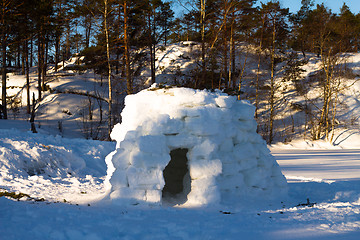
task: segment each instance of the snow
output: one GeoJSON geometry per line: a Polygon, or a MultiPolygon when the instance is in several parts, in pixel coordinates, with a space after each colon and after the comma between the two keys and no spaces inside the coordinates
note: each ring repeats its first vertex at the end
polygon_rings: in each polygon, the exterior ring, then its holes
{"type": "Polygon", "coordinates": [[[23,154],[23,161],[1,158],[2,163],[6,162],[14,164],[20,168],[9,168],[5,172],[6,166],[2,165],[0,187],[9,191],[24,192],[35,198],[45,197],[46,202],[14,201],[0,196],[0,234],[7,239],[153,239],[236,239],[240,237],[246,239],[358,239],[360,232],[360,182],[358,170],[360,163],[358,151],[346,149],[292,149],[278,146],[271,149],[289,183],[289,196],[280,202],[259,204],[251,201],[242,205],[186,209],[160,206],[152,207],[104,205],[98,198],[103,196],[104,192],[103,182],[107,164],[96,157],[103,157],[115,147],[115,143],[106,143],[90,140],[55,138],[39,134],[34,134],[12,129],[10,130],[1,130],[1,147],[13,152],[21,150],[30,153],[31,149],[23,144],[4,145],[5,141],[27,143],[38,151],[43,150],[40,146],[36,147],[35,142],[49,146],[62,146],[84,160],[86,166],[76,171],[72,169],[74,174],[64,177],[54,175],[50,177],[46,174],[29,176],[20,167],[20,163],[33,157],[23,154]],[[307,197],[311,203],[317,203],[312,207],[298,205],[307,203],[307,197]],[[107,150],[101,150],[102,143],[107,150]],[[341,171],[332,171],[340,167],[341,171]],[[324,165],[333,166],[325,169],[324,165]]]}
{"type": "MultiPolygon", "coordinates": [[[[13,129],[0,129],[0,188],[4,188],[8,191],[13,192],[18,191],[24,193],[30,193],[31,197],[36,198],[44,198],[50,201],[66,201],[79,203],[83,201],[88,202],[89,197],[82,201],[85,192],[88,196],[98,198],[99,191],[103,191],[103,182],[106,171],[106,166],[104,166],[104,158],[112,149],[116,145],[113,143],[96,141],[90,142],[83,139],[67,139],[60,136],[53,137],[48,135],[36,134],[12,128],[13,129]],[[93,196],[91,196],[93,191],[97,193],[93,196]]],[[[14,121],[16,127],[18,122],[14,121]]]]}
{"type": "MultiPolygon", "coordinates": [[[[287,145],[274,145],[270,148],[288,181],[288,196],[276,202],[246,201],[241,204],[191,208],[178,208],[163,206],[130,206],[105,204],[100,200],[104,195],[104,181],[106,174],[105,156],[115,148],[115,144],[90,140],[64,138],[32,133],[13,128],[20,126],[18,121],[6,121],[6,129],[1,129],[0,138],[1,154],[5,151],[18,156],[10,159],[1,155],[0,180],[0,192],[20,192],[28,194],[34,198],[45,198],[45,202],[25,201],[16,201],[0,196],[0,236],[9,239],[161,239],[277,239],[302,239],[317,240],[340,239],[353,240],[358,239],[360,232],[360,181],[359,169],[360,163],[359,150],[346,148],[353,142],[345,140],[335,148],[326,143],[308,142],[304,149],[300,141],[287,145]],[[64,160],[72,174],[67,174],[59,168],[60,172],[53,172],[51,166],[45,166],[43,174],[30,176],[21,165],[35,156],[34,151],[43,156],[42,160],[47,162],[46,156],[53,156],[55,160],[64,160]],[[73,158],[82,159],[85,164],[74,168],[69,160],[73,158]],[[62,157],[65,150],[70,155],[69,159],[62,157]],[[307,199],[315,205],[307,206],[307,199]],[[44,148],[42,144],[51,148],[44,148]]],[[[149,200],[156,202],[158,196],[149,194],[149,200]]],[[[223,167],[233,168],[223,163],[223,167]]],[[[109,154],[107,160],[112,158],[109,154]]]]}
{"type": "MultiPolygon", "coordinates": [[[[192,208],[152,207],[104,205],[94,202],[89,202],[78,205],[66,203],[13,201],[3,197],[0,198],[0,234],[7,239],[240,239],[307,239],[311,240],[340,239],[352,240],[358,239],[360,232],[360,182],[356,175],[349,174],[349,178],[343,177],[336,179],[335,174],[330,178],[328,169],[322,169],[317,162],[336,157],[350,150],[334,149],[322,149],[323,153],[314,160],[312,153],[320,150],[297,150],[292,154],[290,149],[276,148],[271,148],[289,182],[289,196],[281,202],[271,204],[258,205],[250,202],[243,206],[231,207],[192,208]],[[313,207],[297,205],[307,203],[307,197],[310,203],[316,203],[313,207]],[[294,176],[306,176],[306,173],[312,173],[313,178],[299,177],[295,180],[294,176]],[[309,168],[303,169],[303,164],[308,164],[309,168]],[[289,158],[294,164],[288,165],[289,158]]],[[[355,153],[350,160],[342,163],[344,173],[348,172],[352,167],[360,164],[360,160],[355,153]]],[[[54,192],[47,193],[60,198],[61,190],[54,185],[54,192]]],[[[34,180],[34,176],[23,180],[24,186],[34,180]]],[[[39,184],[43,185],[47,176],[40,176],[39,184]]],[[[47,190],[52,184],[50,182],[42,191],[43,195],[47,190]]],[[[30,187],[27,192],[31,195],[36,191],[30,187]]],[[[87,140],[91,144],[97,146],[98,142],[87,140]]],[[[343,155],[342,159],[346,160],[348,155],[343,155]]],[[[87,194],[82,194],[84,198],[88,198],[87,194]]],[[[77,185],[72,188],[80,190],[77,185]]],[[[27,139],[26,135],[21,134],[23,138],[27,139]]],[[[101,194],[100,189],[96,194],[101,194]]]]}
{"type": "MultiPolygon", "coordinates": [[[[358,102],[360,83],[356,82],[341,96],[348,108],[338,116],[351,123],[347,127],[336,130],[333,142],[296,139],[287,144],[277,144],[269,147],[288,182],[288,196],[276,201],[244,200],[235,205],[230,193],[227,198],[231,204],[190,208],[159,206],[137,206],[106,204],[102,199],[106,193],[104,181],[107,175],[115,171],[112,161],[113,155],[129,154],[125,151],[113,151],[119,148],[130,149],[138,138],[137,131],[128,131],[120,137],[118,143],[78,139],[85,136],[82,114],[86,114],[88,98],[85,93],[106,97],[107,83],[100,84],[96,75],[88,71],[81,75],[63,70],[58,74],[54,74],[48,84],[55,92],[46,92],[36,119],[36,126],[40,134],[29,133],[30,125],[20,113],[10,110],[10,120],[0,120],[0,197],[0,238],[9,239],[170,239],[301,239],[347,240],[360,239],[360,187],[359,160],[360,136],[358,129],[358,102]],[[30,196],[18,200],[3,196],[7,192],[24,193],[30,196]],[[69,89],[86,95],[65,93],[69,89]],[[59,120],[63,125],[63,132],[59,128],[59,120]],[[57,108],[57,112],[50,111],[57,108]]],[[[185,73],[195,63],[186,57],[190,55],[189,47],[181,43],[168,46],[165,51],[157,50],[157,72],[159,82],[186,81],[185,73]]],[[[25,76],[8,73],[8,96],[21,98],[20,108],[26,105],[25,84],[25,76]]],[[[194,145],[194,141],[183,134],[178,134],[176,139],[169,139],[169,146],[194,145]]],[[[360,54],[351,54],[346,62],[356,75],[360,73],[360,54]]],[[[318,58],[311,54],[311,60],[304,67],[306,77],[319,69],[318,58]]],[[[155,131],[157,125],[166,124],[170,118],[160,114],[152,123],[143,127],[148,131],[155,131]]],[[[232,108],[235,100],[219,95],[213,103],[222,108],[232,108]]],[[[227,182],[256,181],[250,177],[261,173],[249,171],[247,176],[233,175],[227,182]]],[[[225,157],[221,170],[235,173],[239,169],[231,163],[231,158],[225,157]]],[[[257,63],[249,58],[244,78],[256,73],[257,63]]],[[[173,117],[190,116],[195,118],[200,111],[172,111],[173,117]]],[[[231,152],[233,147],[231,140],[224,140],[216,151],[231,152]]],[[[36,74],[33,68],[30,75],[31,91],[37,98],[36,74]]],[[[257,135],[236,135],[237,142],[257,141],[257,135]]],[[[147,191],[147,201],[160,202],[158,193],[147,191]]],[[[255,129],[256,125],[246,121],[237,126],[241,129],[255,129]]],[[[154,162],[153,155],[137,152],[134,160],[145,157],[154,162]]],[[[220,169],[215,161],[206,169],[213,173],[220,169]]],[[[173,124],[168,134],[176,133],[182,126],[173,124]]],[[[99,117],[99,106],[94,101],[94,116],[99,117]]],[[[243,161],[243,167],[252,167],[253,162],[243,161]]],[[[235,137],[234,132],[228,129],[225,135],[235,137]]],[[[128,165],[119,163],[116,167],[126,169],[128,165]]],[[[75,57],[64,65],[75,64],[75,57]]],[[[244,54],[238,58],[240,64],[244,59],[244,54]]],[[[142,150],[150,147],[142,143],[142,150]]],[[[128,180],[119,178],[118,184],[128,180]]],[[[151,76],[148,70],[143,76],[151,76]]],[[[142,109],[139,113],[140,117],[146,109],[142,109]]],[[[164,102],[158,101],[157,105],[162,106],[164,102]]],[[[104,116],[107,107],[104,101],[104,116]]],[[[300,116],[295,121],[303,121],[300,116]]],[[[198,122],[193,122],[194,126],[199,126],[198,122]]],[[[269,162],[258,162],[265,165],[269,162]]],[[[204,101],[199,98],[199,104],[204,101]]]]}

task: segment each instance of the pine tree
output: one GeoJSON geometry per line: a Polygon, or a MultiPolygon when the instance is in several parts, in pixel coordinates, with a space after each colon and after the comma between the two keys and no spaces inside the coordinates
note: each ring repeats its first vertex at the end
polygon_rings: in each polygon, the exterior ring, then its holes
{"type": "Polygon", "coordinates": [[[1,108],[2,112],[2,117],[7,120],[7,90],[6,92],[7,86],[7,65],[6,67],[7,57],[8,45],[12,36],[11,35],[11,31],[15,21],[15,18],[18,14],[18,9],[21,4],[21,1],[13,0],[2,0],[0,3],[0,38],[2,57],[1,55],[2,65],[2,104],[1,108]]]}
{"type": "Polygon", "coordinates": [[[53,27],[53,21],[54,1],[37,0],[34,2],[33,15],[33,19],[37,35],[38,53],[37,51],[38,59],[38,99],[41,100],[42,98],[42,91],[46,90],[45,81],[47,64],[46,60],[48,44],[52,35],[53,27]]]}
{"type": "Polygon", "coordinates": [[[305,58],[306,56],[305,50],[309,50],[308,46],[309,44],[306,26],[306,19],[308,18],[312,8],[314,5],[314,0],[302,0],[301,3],[302,5],[300,9],[297,13],[293,14],[290,16],[290,20],[292,24],[293,29],[291,35],[291,41],[290,46],[295,50],[300,50],[305,58]]]}
{"type": "Polygon", "coordinates": [[[169,2],[162,2],[162,4],[160,6],[160,10],[157,16],[157,21],[160,28],[160,41],[161,39],[166,47],[168,41],[171,30],[174,25],[174,14],[173,10],[172,10],[169,2]]]}
{"type": "Polygon", "coordinates": [[[355,15],[351,12],[348,6],[344,3],[340,10],[340,13],[335,22],[335,32],[339,35],[340,41],[339,48],[339,52],[341,52],[356,51],[355,46],[353,43],[357,41],[359,35],[356,28],[357,22],[355,15]]]}

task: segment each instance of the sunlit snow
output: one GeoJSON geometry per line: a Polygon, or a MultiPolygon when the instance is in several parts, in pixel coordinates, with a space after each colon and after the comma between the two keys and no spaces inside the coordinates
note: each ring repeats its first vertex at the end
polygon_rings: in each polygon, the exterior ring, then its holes
{"type": "MultiPolygon", "coordinates": [[[[92,94],[104,100],[107,96],[107,83],[101,84],[93,72],[85,72],[81,75],[61,70],[57,75],[50,69],[51,82],[47,83],[54,92],[46,92],[36,117],[37,135],[29,132],[30,124],[16,111],[10,113],[10,120],[0,120],[0,197],[0,239],[115,239],[303,239],[337,239],[360,239],[360,135],[356,124],[347,129],[340,128],[336,130],[333,143],[320,140],[315,142],[296,139],[287,144],[277,144],[269,147],[288,182],[288,195],[276,201],[252,200],[239,202],[234,198],[230,202],[238,204],[223,204],[193,208],[170,207],[166,206],[122,205],[108,204],[103,198],[106,191],[104,182],[107,174],[106,157],[116,149],[116,143],[81,139],[86,137],[91,138],[82,118],[89,100],[87,95],[92,94]],[[11,194],[15,196],[20,193],[28,195],[18,201],[2,195],[11,194]],[[70,90],[81,94],[63,93],[70,90]]],[[[189,69],[194,63],[186,59],[191,48],[181,43],[167,46],[166,51],[158,51],[157,73],[159,82],[186,80],[184,75],[176,74],[177,70],[189,69]]],[[[360,83],[356,82],[340,96],[349,108],[338,115],[343,119],[349,120],[358,118],[360,83]]],[[[8,73],[8,95],[20,98],[23,108],[26,104],[25,76],[8,73]]],[[[360,54],[351,54],[346,62],[356,75],[360,73],[359,63],[360,54]]],[[[306,76],[319,69],[318,59],[313,55],[304,67],[306,76]]],[[[36,72],[32,70],[30,76],[31,86],[30,90],[37,99],[36,72]]],[[[94,118],[99,119],[101,103],[106,116],[106,102],[101,100],[98,104],[94,102],[94,118]]],[[[257,61],[248,60],[249,72],[256,70],[257,61]]],[[[143,71],[143,77],[148,80],[149,71],[143,71]]],[[[66,65],[75,64],[76,58],[72,58],[66,65]]],[[[120,142],[125,136],[120,134],[116,137],[120,142]]],[[[239,57],[238,62],[243,62],[245,54],[239,57]]],[[[158,121],[161,123],[165,120],[159,117],[158,121]]],[[[95,138],[104,138],[101,134],[95,138]]]]}

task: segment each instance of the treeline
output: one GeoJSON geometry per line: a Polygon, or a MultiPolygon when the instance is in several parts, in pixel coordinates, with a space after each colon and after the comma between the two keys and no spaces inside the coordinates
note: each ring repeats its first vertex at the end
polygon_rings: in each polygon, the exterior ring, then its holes
{"type": "MultiPolygon", "coordinates": [[[[241,68],[236,61],[237,47],[240,42],[245,42],[257,48],[257,71],[251,83],[256,95],[251,99],[256,107],[256,118],[258,113],[262,83],[261,69],[265,64],[269,69],[268,107],[267,124],[268,142],[273,142],[273,126],[276,113],[276,67],[279,62],[278,52],[285,52],[290,50],[301,51],[305,59],[308,52],[315,53],[324,60],[323,70],[328,81],[322,81],[324,90],[323,96],[325,104],[319,114],[313,114],[313,139],[318,138],[332,127],[329,113],[335,99],[332,79],[334,72],[335,56],[342,52],[358,51],[360,43],[360,14],[354,15],[344,2],[339,14],[334,13],[323,4],[314,6],[314,0],[301,0],[301,10],[292,14],[277,1],[271,1],[256,7],[256,0],[196,0],[180,1],[185,13],[176,19],[169,2],[160,0],[38,0],[29,1],[2,0],[0,4],[0,34],[2,74],[2,102],[4,115],[6,119],[6,74],[9,68],[17,68],[29,78],[29,67],[36,65],[38,69],[38,101],[41,100],[42,91],[46,90],[46,70],[48,64],[54,64],[56,72],[62,61],[68,60],[75,52],[85,56],[86,67],[92,68],[97,73],[108,78],[109,88],[109,116],[112,112],[112,88],[114,80],[126,83],[123,90],[128,94],[138,91],[134,79],[140,66],[145,65],[144,61],[149,61],[151,72],[151,83],[156,81],[155,66],[157,45],[182,41],[197,41],[200,46],[197,62],[199,67],[193,74],[191,84],[187,83],[189,87],[214,89],[220,87],[231,93],[240,96],[245,91],[242,82],[242,76],[246,67],[246,60],[241,68]],[[143,52],[138,49],[148,49],[146,59],[143,52]]],[[[285,75],[288,81],[298,82],[299,78],[299,61],[293,59],[288,61],[288,68],[285,75]]],[[[28,85],[28,113],[30,111],[29,83],[28,85]]],[[[109,117],[109,129],[113,125],[109,117]]]]}
{"type": "MultiPolygon", "coordinates": [[[[112,116],[112,79],[117,76],[126,81],[126,94],[135,92],[133,85],[134,64],[142,59],[142,55],[132,53],[135,49],[150,48],[152,75],[155,82],[155,46],[160,42],[167,44],[175,14],[170,7],[170,3],[159,0],[41,0],[26,1],[14,0],[2,0],[0,4],[0,33],[2,77],[2,111],[0,115],[6,119],[7,115],[6,76],[7,72],[14,68],[20,69],[27,77],[28,113],[30,113],[29,68],[35,65],[38,67],[38,87],[37,102],[42,100],[42,92],[47,90],[46,81],[46,70],[49,64],[53,64],[56,72],[62,63],[75,54],[85,55],[86,67],[94,69],[96,73],[108,77],[109,82],[109,116],[112,116]]],[[[109,132],[112,125],[111,117],[109,117],[109,132]]]]}

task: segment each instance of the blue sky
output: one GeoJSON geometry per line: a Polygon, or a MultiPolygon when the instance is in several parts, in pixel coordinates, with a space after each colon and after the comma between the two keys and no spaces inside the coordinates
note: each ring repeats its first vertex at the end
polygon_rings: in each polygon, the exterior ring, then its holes
{"type": "MultiPolygon", "coordinates": [[[[360,1],[358,0],[315,0],[315,7],[316,5],[317,4],[324,3],[326,7],[330,8],[334,13],[338,13],[344,2],[349,6],[350,10],[355,14],[359,13],[360,11],[360,1]]],[[[285,7],[289,8],[290,12],[295,12],[299,10],[301,6],[301,0],[280,0],[280,4],[281,3],[283,7],[285,7]]],[[[258,3],[263,2],[265,3],[271,0],[263,0],[258,3]]]]}
{"type": "MultiPolygon", "coordinates": [[[[326,7],[327,7],[331,9],[333,13],[339,13],[344,1],[350,9],[354,14],[358,14],[360,11],[360,0],[315,0],[315,8],[317,3],[318,4],[324,3],[326,7]]],[[[295,12],[299,10],[301,6],[301,0],[279,0],[283,8],[284,7],[289,8],[290,12],[295,12]]],[[[176,17],[177,17],[181,16],[183,12],[188,12],[185,10],[179,5],[178,0],[173,0],[173,5],[176,17]]],[[[258,0],[257,4],[260,5],[260,1],[265,3],[271,0],[258,0]]],[[[168,1],[170,0],[166,0],[164,1],[168,1]]]]}

